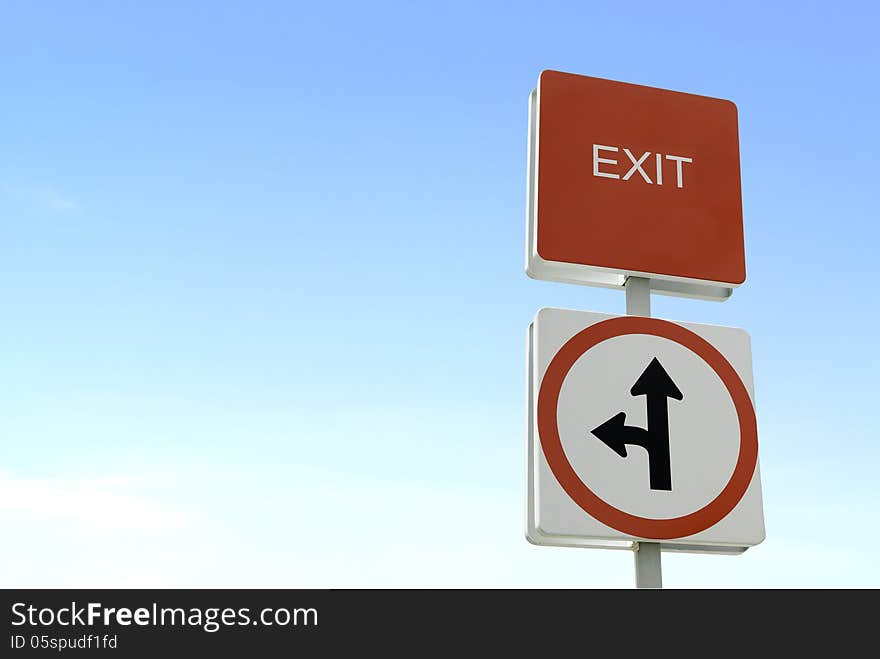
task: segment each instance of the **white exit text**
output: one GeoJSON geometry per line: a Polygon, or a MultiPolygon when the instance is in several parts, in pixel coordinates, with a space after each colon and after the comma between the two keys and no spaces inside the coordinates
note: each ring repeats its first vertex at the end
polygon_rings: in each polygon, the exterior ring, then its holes
{"type": "Polygon", "coordinates": [[[613,166],[617,166],[619,161],[615,158],[600,157],[600,152],[619,153],[619,147],[593,144],[593,176],[612,179],[628,180],[637,172],[646,183],[651,184],[663,185],[663,165],[665,161],[675,161],[676,181],[677,188],[684,188],[684,178],[683,165],[693,163],[693,158],[684,156],[658,153],[654,153],[654,182],[650,177],[643,165],[653,153],[648,150],[637,157],[627,148],[622,148],[623,153],[627,156],[631,165],[626,173],[622,176],[618,173],[609,170],[613,166]]]}

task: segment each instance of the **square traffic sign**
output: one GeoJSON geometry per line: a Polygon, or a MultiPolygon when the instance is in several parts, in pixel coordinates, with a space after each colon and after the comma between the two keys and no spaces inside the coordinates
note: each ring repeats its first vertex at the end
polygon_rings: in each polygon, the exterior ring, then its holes
{"type": "Polygon", "coordinates": [[[671,321],[635,316],[620,316],[549,308],[540,310],[529,329],[528,513],[526,537],[536,545],[630,548],[636,540],[660,542],[664,550],[739,553],[765,539],[749,337],[742,329],[671,321]]]}
{"type": "Polygon", "coordinates": [[[725,300],[746,278],[744,251],[737,110],[731,101],[548,70],[542,72],[530,100],[527,273],[536,278],[612,287],[623,286],[627,275],[650,277],[657,292],[725,300]]]}

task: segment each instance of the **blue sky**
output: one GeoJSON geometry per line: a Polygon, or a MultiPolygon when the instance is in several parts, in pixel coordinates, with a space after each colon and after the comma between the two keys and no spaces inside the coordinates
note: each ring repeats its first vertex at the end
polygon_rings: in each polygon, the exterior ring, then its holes
{"type": "Polygon", "coordinates": [[[523,538],[525,330],[542,305],[622,313],[622,293],[529,280],[523,272],[527,99],[541,69],[548,68],[727,98],[739,107],[748,280],[725,304],[655,297],[653,311],[659,317],[744,327],[752,336],[767,540],[741,557],[664,556],[664,580],[669,587],[880,587],[877,464],[877,209],[878,9],[871,3],[459,3],[125,2],[44,3],[0,2],[0,279],[0,525],[0,584],[7,586],[632,586],[632,556],[626,552],[532,547],[523,538]]]}

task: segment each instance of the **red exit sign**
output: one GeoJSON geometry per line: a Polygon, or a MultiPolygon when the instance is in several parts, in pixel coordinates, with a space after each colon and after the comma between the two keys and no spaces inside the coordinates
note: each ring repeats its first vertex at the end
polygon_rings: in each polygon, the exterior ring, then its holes
{"type": "Polygon", "coordinates": [[[629,275],[651,278],[654,291],[725,300],[745,279],[737,110],[733,103],[726,100],[553,71],[543,71],[530,101],[530,126],[527,273],[536,278],[612,287],[622,286],[629,275]]]}

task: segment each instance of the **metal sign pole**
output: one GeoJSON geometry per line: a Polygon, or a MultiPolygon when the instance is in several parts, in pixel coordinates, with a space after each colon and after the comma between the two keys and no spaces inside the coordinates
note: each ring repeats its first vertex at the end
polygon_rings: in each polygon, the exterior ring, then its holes
{"type": "MultiPolygon", "coordinates": [[[[636,542],[634,546],[635,575],[637,588],[662,588],[662,576],[660,542],[636,542]]],[[[625,283],[626,305],[626,314],[650,317],[650,279],[641,277],[627,277],[625,283]]]]}

